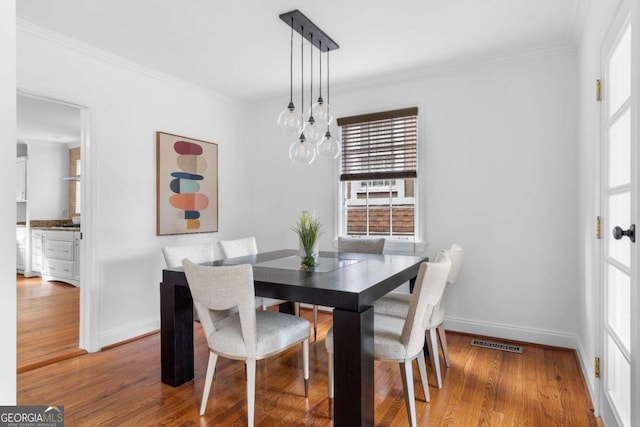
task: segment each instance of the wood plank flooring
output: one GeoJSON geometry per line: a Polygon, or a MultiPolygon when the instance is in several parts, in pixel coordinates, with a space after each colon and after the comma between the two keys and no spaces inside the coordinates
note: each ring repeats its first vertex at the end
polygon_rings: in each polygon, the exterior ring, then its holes
{"type": "MultiPolygon", "coordinates": [[[[18,405],[64,405],[66,425],[75,426],[169,426],[246,425],[245,377],[243,362],[219,358],[216,376],[205,417],[200,418],[198,414],[207,362],[208,350],[200,325],[195,323],[195,379],[176,388],[160,383],[160,336],[155,334],[103,351],[63,361],[18,375],[18,405]]],[[[523,344],[523,355],[470,346],[472,336],[447,332],[452,367],[443,371],[443,389],[435,389],[435,378],[428,362],[431,403],[425,403],[416,368],[414,372],[418,426],[510,426],[598,426],[574,351],[523,344]]],[[[320,313],[318,341],[310,343],[310,390],[308,399],[304,398],[301,348],[297,347],[279,356],[258,362],[257,372],[255,421],[257,426],[332,426],[332,422],[328,417],[327,383],[327,356],[323,339],[332,321],[330,313],[320,313]]],[[[375,401],[377,426],[408,426],[399,371],[397,364],[376,362],[375,401]]],[[[303,309],[303,315],[311,320],[311,312],[303,309]]]]}
{"type": "Polygon", "coordinates": [[[17,372],[19,373],[61,360],[87,353],[78,349],[79,325],[79,288],[65,283],[42,281],[40,277],[26,278],[18,274],[16,278],[17,290],[17,372]]]}

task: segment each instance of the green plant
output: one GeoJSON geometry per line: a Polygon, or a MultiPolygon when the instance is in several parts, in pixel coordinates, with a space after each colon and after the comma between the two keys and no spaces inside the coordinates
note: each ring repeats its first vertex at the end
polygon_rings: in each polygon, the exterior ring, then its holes
{"type": "Polygon", "coordinates": [[[320,229],[322,225],[320,222],[317,212],[311,212],[303,211],[299,216],[298,221],[294,227],[290,228],[297,233],[299,237],[305,252],[305,256],[302,262],[302,267],[306,269],[312,269],[316,264],[316,260],[313,251],[318,239],[322,233],[320,229]]]}

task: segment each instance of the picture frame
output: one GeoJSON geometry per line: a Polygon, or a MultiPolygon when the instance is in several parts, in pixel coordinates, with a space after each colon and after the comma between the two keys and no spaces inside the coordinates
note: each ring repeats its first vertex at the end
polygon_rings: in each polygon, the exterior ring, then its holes
{"type": "Polygon", "coordinates": [[[169,235],[218,232],[218,144],[164,132],[156,131],[156,236],[169,235]]]}

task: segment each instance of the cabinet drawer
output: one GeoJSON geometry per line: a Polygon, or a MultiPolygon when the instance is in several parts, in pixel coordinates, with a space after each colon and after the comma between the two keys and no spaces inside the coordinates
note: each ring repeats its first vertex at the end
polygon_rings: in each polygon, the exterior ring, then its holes
{"type": "Polygon", "coordinates": [[[48,275],[56,277],[73,279],[74,275],[74,263],[69,261],[57,260],[47,259],[47,271],[48,275]]]}
{"type": "Polygon", "coordinates": [[[36,252],[41,253],[42,251],[42,239],[40,238],[33,237],[32,240],[32,252],[36,252]]]}
{"type": "Polygon", "coordinates": [[[74,258],[74,246],[72,241],[66,241],[48,240],[46,246],[46,255],[48,259],[53,258],[63,260],[67,260],[72,261],[74,258]]]}
{"type": "Polygon", "coordinates": [[[66,241],[73,241],[74,239],[74,234],[76,234],[72,231],[63,231],[51,230],[47,230],[46,233],[46,238],[47,240],[66,241]]]}
{"type": "Polygon", "coordinates": [[[38,273],[42,272],[42,269],[41,258],[35,259],[36,258],[32,259],[32,263],[31,270],[38,273]]]}

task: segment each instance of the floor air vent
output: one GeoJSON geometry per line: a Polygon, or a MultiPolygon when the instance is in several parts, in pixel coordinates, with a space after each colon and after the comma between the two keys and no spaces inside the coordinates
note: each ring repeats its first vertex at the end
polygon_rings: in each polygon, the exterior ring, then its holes
{"type": "Polygon", "coordinates": [[[493,349],[511,352],[518,353],[524,352],[520,346],[498,343],[482,340],[476,339],[471,340],[471,345],[480,347],[493,349]]]}

